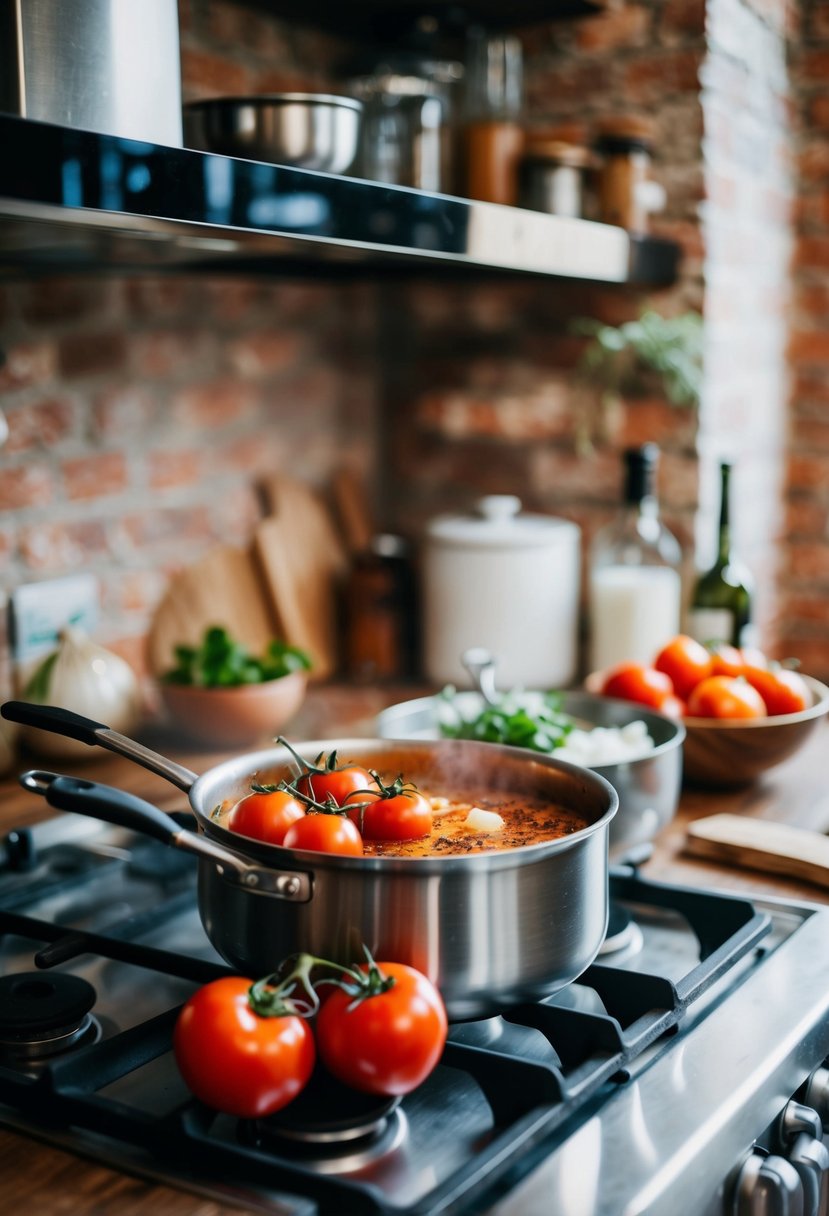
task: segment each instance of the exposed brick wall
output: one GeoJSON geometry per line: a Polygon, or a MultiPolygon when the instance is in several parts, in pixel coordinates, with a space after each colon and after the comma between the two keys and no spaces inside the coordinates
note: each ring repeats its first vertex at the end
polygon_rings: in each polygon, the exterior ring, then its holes
{"type": "MultiPolygon", "coordinates": [[[[763,641],[800,655],[807,670],[829,675],[829,629],[821,591],[829,585],[826,530],[829,506],[825,379],[829,306],[829,163],[825,135],[829,97],[822,65],[829,56],[827,5],[807,0],[796,80],[802,86],[797,297],[790,357],[796,373],[784,571],[775,571],[773,543],[781,528],[787,234],[790,190],[784,147],[791,109],[782,50],[784,1],[653,0],[615,5],[595,17],[536,27],[524,33],[530,122],[564,124],[587,139],[597,118],[622,111],[652,116],[656,124],[655,175],[667,189],[667,206],[652,228],[679,241],[685,254],[677,286],[655,294],[564,283],[337,286],[199,278],[65,279],[4,285],[0,293],[0,342],[10,357],[0,372],[0,392],[12,433],[0,456],[0,577],[5,588],[84,566],[100,576],[106,636],[138,663],[142,633],[170,572],[219,540],[244,541],[258,516],[255,476],[282,467],[321,483],[340,459],[375,473],[384,523],[417,534],[428,516],[491,491],[520,493],[528,506],[577,519],[588,541],[619,499],[621,448],[654,438],[664,450],[660,486],[666,517],[692,555],[695,540],[711,545],[712,456],[739,441],[736,536],[762,581],[763,641]],[[589,315],[614,322],[636,315],[647,301],[666,314],[702,307],[710,324],[706,394],[700,415],[653,400],[626,403],[594,420],[572,377],[581,344],[569,331],[572,317],[589,315]],[[580,454],[585,426],[593,434],[593,452],[580,454]],[[786,586],[780,612],[773,589],[786,586]]],[[[322,34],[288,27],[231,0],[180,0],[184,98],[227,92],[332,87],[340,46],[322,34]]]]}
{"type": "Polygon", "coordinates": [[[781,601],[781,651],[798,655],[805,670],[829,674],[829,4],[815,0],[804,0],[791,66],[797,89],[797,129],[796,153],[800,187],[796,215],[796,241],[793,282],[794,296],[789,357],[793,380],[790,411],[784,558],[781,601]]]}

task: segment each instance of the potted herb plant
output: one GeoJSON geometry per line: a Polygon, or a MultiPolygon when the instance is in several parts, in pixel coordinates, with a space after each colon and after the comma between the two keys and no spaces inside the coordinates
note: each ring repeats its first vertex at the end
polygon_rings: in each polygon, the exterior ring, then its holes
{"type": "Polygon", "coordinates": [[[603,428],[608,410],[622,398],[652,394],[655,388],[672,405],[696,408],[700,401],[703,371],[703,322],[700,313],[691,311],[672,317],[665,317],[648,308],[637,318],[614,327],[592,319],[582,319],[574,324],[574,331],[589,336],[577,368],[578,379],[589,389],[599,412],[598,425],[589,425],[581,430],[580,443],[588,448],[592,446],[592,431],[603,428]]]}

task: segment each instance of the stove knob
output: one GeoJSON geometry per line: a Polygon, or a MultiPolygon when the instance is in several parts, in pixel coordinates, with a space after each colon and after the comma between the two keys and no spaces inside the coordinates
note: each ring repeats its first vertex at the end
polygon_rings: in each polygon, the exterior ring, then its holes
{"type": "Polygon", "coordinates": [[[804,1133],[795,1138],[789,1153],[789,1159],[799,1175],[804,1194],[804,1216],[825,1216],[829,1199],[829,1151],[822,1141],[804,1133]]]}
{"type": "Polygon", "coordinates": [[[800,1103],[792,1099],[786,1105],[780,1117],[778,1128],[778,1135],[784,1146],[803,1133],[818,1140],[822,1140],[823,1132],[823,1124],[820,1114],[810,1103],[800,1103]]]}
{"type": "Polygon", "coordinates": [[[804,1103],[815,1110],[819,1114],[825,1131],[829,1131],[829,1067],[819,1067],[808,1080],[804,1097],[804,1103]]]}
{"type": "Polygon", "coordinates": [[[763,1156],[757,1153],[751,1153],[742,1166],[737,1181],[732,1216],[805,1216],[803,1188],[797,1170],[785,1158],[775,1155],[763,1156]]]}

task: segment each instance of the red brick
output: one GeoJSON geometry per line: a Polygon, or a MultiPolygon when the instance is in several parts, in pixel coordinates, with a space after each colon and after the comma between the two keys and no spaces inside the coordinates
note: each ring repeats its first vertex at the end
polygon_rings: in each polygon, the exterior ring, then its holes
{"type": "Polygon", "coordinates": [[[199,480],[205,475],[206,455],[203,451],[192,449],[170,448],[149,453],[146,458],[148,483],[154,489],[166,489],[198,484],[199,480]]]}
{"type": "Polygon", "coordinates": [[[613,441],[619,448],[638,446],[647,442],[656,442],[660,447],[692,445],[698,425],[697,410],[671,405],[668,401],[658,398],[644,398],[640,399],[624,398],[611,424],[613,441]]]}
{"type": "Polygon", "coordinates": [[[182,564],[187,564],[197,556],[196,548],[204,549],[214,536],[207,507],[201,504],[192,504],[183,508],[152,509],[126,514],[118,523],[117,529],[119,537],[145,557],[153,546],[176,545],[181,553],[183,546],[194,546],[182,564]]]}
{"type": "Polygon", "coordinates": [[[825,682],[829,679],[829,640],[818,638],[805,638],[785,632],[777,645],[777,657],[788,657],[797,659],[803,672],[825,682]]]}
{"type": "Polygon", "coordinates": [[[786,564],[788,572],[793,580],[829,582],[829,539],[822,543],[815,541],[794,541],[789,544],[786,564]]]}
{"type": "Polygon", "coordinates": [[[250,90],[252,79],[250,71],[244,66],[230,62],[222,55],[183,46],[181,52],[182,88],[184,99],[189,100],[212,96],[231,95],[246,95],[250,90]]]}
{"type": "Polygon", "coordinates": [[[207,383],[189,385],[176,393],[172,402],[172,425],[197,431],[206,428],[214,430],[223,427],[244,416],[246,412],[256,404],[257,398],[254,388],[242,382],[233,380],[214,380],[207,383]]]}
{"type": "Polygon", "coordinates": [[[786,537],[819,538],[825,535],[829,526],[829,507],[808,498],[799,496],[795,498],[790,498],[786,505],[786,537]]]}
{"type": "Polygon", "coordinates": [[[825,283],[804,282],[800,281],[794,284],[794,300],[796,308],[803,314],[816,318],[823,318],[829,311],[829,282],[825,283]]]}
{"type": "Polygon", "coordinates": [[[192,375],[194,367],[202,377],[210,367],[212,352],[215,346],[206,333],[167,329],[163,331],[138,333],[131,335],[129,343],[129,365],[137,377],[155,379],[173,378],[180,379],[187,375],[192,375]]]}
{"type": "Polygon", "coordinates": [[[16,552],[16,536],[14,530],[9,527],[0,527],[0,569],[8,569],[16,552]]]}
{"type": "Polygon", "coordinates": [[[228,48],[232,48],[234,54],[244,51],[271,59],[290,54],[290,47],[283,33],[283,27],[263,14],[261,15],[235,3],[217,3],[211,0],[206,16],[205,32],[208,38],[216,43],[220,52],[226,53],[228,48]]]}
{"type": "Polygon", "coordinates": [[[587,17],[578,24],[576,34],[576,44],[581,51],[588,52],[614,50],[646,44],[650,35],[651,15],[648,9],[630,4],[620,8],[610,8],[594,17],[587,17]]]}
{"type": "Polygon", "coordinates": [[[94,401],[92,408],[92,418],[95,437],[108,441],[124,441],[146,436],[155,421],[159,408],[158,402],[153,392],[142,385],[117,383],[113,386],[106,388],[94,401]]]}
{"type": "Polygon", "coordinates": [[[790,360],[795,363],[799,362],[824,365],[829,362],[829,332],[816,330],[802,331],[792,332],[788,346],[788,355],[790,360]]]}
{"type": "Polygon", "coordinates": [[[810,375],[808,370],[797,366],[792,395],[793,399],[799,404],[805,402],[811,402],[820,407],[829,404],[829,380],[824,376],[814,374],[810,375]]]}
{"type": "Polygon", "coordinates": [[[829,39],[829,6],[825,1],[821,2],[819,1],[809,6],[809,12],[810,25],[809,32],[813,37],[822,40],[829,39]]]}
{"type": "Polygon", "coordinates": [[[794,63],[797,80],[802,83],[812,82],[822,83],[829,79],[829,49],[822,47],[814,47],[806,44],[796,50],[794,63]]]}
{"type": "MultiPolygon", "coordinates": [[[[825,417],[821,418],[800,415],[794,417],[791,426],[792,436],[795,446],[802,451],[806,451],[814,453],[825,453],[825,461],[827,472],[829,472],[829,418],[825,417]]],[[[815,460],[819,459],[815,454],[815,460]]]]}
{"type": "Polygon", "coordinates": [[[12,345],[5,349],[5,360],[0,367],[0,392],[42,384],[49,380],[55,373],[57,364],[55,347],[51,341],[43,340],[12,345]]]}
{"type": "Polygon", "coordinates": [[[42,573],[68,571],[88,567],[90,562],[97,559],[103,560],[111,557],[108,545],[106,526],[103,520],[82,520],[69,523],[46,523],[28,526],[22,530],[20,540],[20,553],[28,569],[42,573]]]}
{"type": "Polygon", "coordinates": [[[829,127],[829,96],[823,95],[812,98],[808,104],[808,110],[807,119],[810,129],[815,130],[826,131],[829,127]]]}
{"type": "Polygon", "coordinates": [[[801,490],[805,489],[823,491],[829,490],[829,461],[825,456],[796,453],[791,454],[788,461],[787,480],[789,485],[801,490]]]}
{"type": "Polygon", "coordinates": [[[227,358],[233,370],[241,376],[252,379],[291,367],[297,361],[304,349],[304,344],[301,335],[295,332],[281,332],[275,331],[252,333],[230,344],[227,351],[227,358]]]}
{"type": "Polygon", "coordinates": [[[47,505],[54,499],[54,487],[52,471],[46,464],[29,463],[23,466],[4,468],[0,477],[0,510],[16,510],[47,505]]]}
{"type": "Polygon", "coordinates": [[[111,312],[118,296],[119,286],[117,280],[96,279],[79,276],[65,276],[60,278],[37,280],[27,285],[21,293],[21,314],[26,320],[36,324],[46,324],[57,321],[67,321],[75,325],[80,321],[86,321],[111,312]]]}
{"type": "Polygon", "coordinates": [[[59,343],[59,368],[62,375],[67,378],[96,375],[117,370],[124,366],[127,352],[127,342],[123,333],[103,332],[84,332],[63,337],[59,343]]]}
{"type": "Polygon", "coordinates": [[[800,177],[807,181],[821,181],[829,178],[829,143],[823,138],[812,137],[801,149],[796,157],[796,161],[800,177]]]}
{"type": "Polygon", "coordinates": [[[140,276],[126,280],[124,285],[126,302],[131,316],[156,320],[168,317],[178,326],[183,316],[187,316],[190,310],[199,305],[205,286],[189,276],[176,276],[157,278],[140,276]]]}
{"type": "Polygon", "coordinates": [[[122,571],[107,581],[106,590],[107,598],[122,613],[150,616],[163,595],[168,580],[160,570],[141,568],[122,571]]]}
{"type": "Polygon", "coordinates": [[[825,594],[811,593],[802,591],[783,594],[781,606],[781,614],[784,620],[829,624],[829,599],[825,594]]]}
{"type": "Polygon", "coordinates": [[[28,405],[6,410],[9,433],[4,449],[6,454],[41,448],[50,449],[73,434],[78,429],[80,410],[74,401],[68,398],[54,397],[28,405]]]}
{"type": "Polygon", "coordinates": [[[566,107],[568,112],[577,111],[583,103],[583,97],[600,95],[602,89],[607,87],[607,66],[602,63],[565,62],[557,63],[554,70],[538,75],[529,75],[526,86],[527,106],[529,111],[543,113],[550,107],[560,106],[566,107]]]}
{"type": "Polygon", "coordinates": [[[427,429],[447,437],[481,437],[500,438],[508,442],[521,442],[570,436],[574,428],[565,392],[560,386],[555,390],[498,396],[486,400],[474,392],[435,393],[425,396],[414,406],[416,422],[427,429]]]}
{"type": "Polygon", "coordinates": [[[660,29],[663,34],[696,37],[704,37],[706,25],[706,0],[667,0],[662,9],[660,21],[660,29]]]}
{"type": "Polygon", "coordinates": [[[694,50],[666,51],[656,57],[640,58],[626,65],[623,75],[623,86],[626,97],[632,101],[640,100],[663,99],[667,95],[683,92],[696,92],[700,89],[699,72],[703,54],[694,50]]]}
{"type": "Polygon", "coordinates": [[[67,497],[71,500],[103,498],[121,492],[127,487],[128,477],[125,456],[120,451],[95,454],[76,459],[65,461],[62,466],[62,473],[67,497]]]}

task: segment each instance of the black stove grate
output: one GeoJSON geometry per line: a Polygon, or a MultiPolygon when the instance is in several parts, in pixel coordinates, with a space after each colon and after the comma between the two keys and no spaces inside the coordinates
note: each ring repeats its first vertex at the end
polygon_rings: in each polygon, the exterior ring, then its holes
{"type": "MultiPolygon", "coordinates": [[[[174,1162],[173,1176],[236,1178],[297,1198],[294,1211],[306,1212],[309,1200],[322,1212],[420,1215],[480,1210],[481,1196],[497,1194],[542,1145],[546,1152],[565,1125],[608,1089],[626,1083],[628,1066],[648,1046],[677,1027],[689,1005],[760,942],[770,927],[769,919],[741,898],[662,885],[642,878],[635,871],[619,870],[610,875],[613,900],[667,909],[683,915],[700,942],[701,961],[676,983],[662,977],[603,964],[590,967],[578,984],[595,991],[606,1013],[590,1013],[545,1002],[518,1006],[505,1015],[507,1022],[539,1031],[551,1045],[550,1060],[538,1060],[449,1038],[439,1070],[459,1070],[474,1080],[492,1111],[494,1134],[467,1163],[412,1205],[400,1207],[369,1180],[320,1172],[286,1148],[285,1153],[261,1150],[253,1136],[227,1133],[227,1116],[217,1116],[195,1100],[185,1101],[162,1117],[101,1091],[168,1054],[178,1008],[49,1062],[35,1075],[0,1066],[0,1101],[36,1126],[82,1128],[96,1136],[138,1147],[154,1160],[174,1162]]],[[[42,945],[35,957],[40,964],[86,952],[202,984],[229,970],[223,966],[100,933],[86,933],[0,909],[0,934],[12,934],[42,945]]]]}

